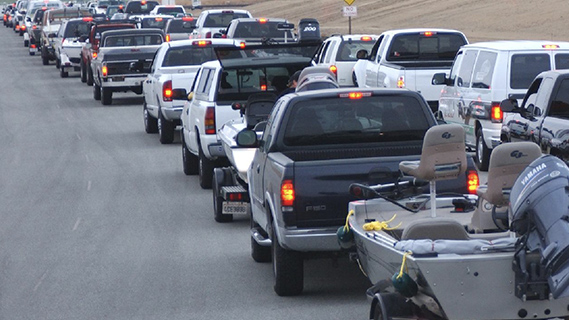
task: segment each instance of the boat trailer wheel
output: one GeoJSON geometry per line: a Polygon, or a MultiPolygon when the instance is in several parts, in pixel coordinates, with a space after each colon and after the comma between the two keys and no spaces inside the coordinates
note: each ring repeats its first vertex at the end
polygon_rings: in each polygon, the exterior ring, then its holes
{"type": "Polygon", "coordinates": [[[374,297],[374,301],[372,303],[372,308],[370,311],[370,320],[386,320],[391,319],[387,314],[387,309],[386,307],[384,298],[383,298],[381,293],[376,293],[374,297]]]}

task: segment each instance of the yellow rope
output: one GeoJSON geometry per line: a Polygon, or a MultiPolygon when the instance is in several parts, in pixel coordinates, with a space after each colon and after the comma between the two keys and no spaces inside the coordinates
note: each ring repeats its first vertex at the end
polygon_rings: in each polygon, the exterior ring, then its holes
{"type": "Polygon", "coordinates": [[[348,215],[347,216],[345,224],[343,229],[346,233],[347,232],[350,230],[349,225],[349,220],[350,216],[351,216],[355,214],[355,211],[354,210],[350,210],[348,215]]]}
{"type": "Polygon", "coordinates": [[[366,222],[363,226],[363,230],[366,231],[377,231],[386,230],[388,231],[396,229],[401,226],[401,223],[394,227],[389,227],[389,225],[388,224],[394,220],[396,216],[396,213],[390,220],[386,221],[374,221],[367,223],[366,222]]]}
{"type": "Polygon", "coordinates": [[[406,253],[405,251],[403,258],[402,263],[399,274],[398,273],[397,279],[401,278],[403,274],[403,272],[404,268],[407,272],[406,263],[407,256],[412,254],[412,251],[407,251],[406,253]]]}

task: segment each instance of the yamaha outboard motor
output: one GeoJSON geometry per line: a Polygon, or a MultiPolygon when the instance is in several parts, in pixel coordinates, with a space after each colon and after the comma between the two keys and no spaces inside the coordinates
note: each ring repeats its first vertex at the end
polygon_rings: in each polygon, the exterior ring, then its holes
{"type": "Polygon", "coordinates": [[[298,42],[302,43],[309,42],[321,42],[320,28],[318,20],[311,18],[304,18],[299,21],[298,28],[298,42]]]}
{"type": "Polygon", "coordinates": [[[569,169],[565,163],[558,158],[550,155],[544,155],[534,161],[520,174],[513,187],[510,195],[511,229],[519,235],[520,239],[516,245],[516,252],[513,264],[516,275],[516,295],[521,298],[529,300],[540,299],[547,299],[550,293],[556,298],[569,296],[569,169]]]}

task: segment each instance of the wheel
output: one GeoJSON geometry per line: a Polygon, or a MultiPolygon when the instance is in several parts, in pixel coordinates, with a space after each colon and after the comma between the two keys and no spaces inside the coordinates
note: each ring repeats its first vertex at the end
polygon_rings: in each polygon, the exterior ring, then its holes
{"type": "Polygon", "coordinates": [[[97,84],[93,84],[93,96],[95,100],[101,100],[101,88],[97,84]]]}
{"type": "MultiPolygon", "coordinates": [[[[254,261],[259,263],[270,262],[271,260],[271,247],[269,246],[262,246],[258,244],[255,240],[251,234],[251,255],[254,261]]],[[[255,228],[259,228],[258,224],[256,224],[251,215],[251,220],[250,218],[251,224],[251,229],[255,228]]]]}
{"type": "Polygon", "coordinates": [[[280,296],[290,296],[299,295],[303,289],[303,259],[300,252],[285,249],[280,246],[276,234],[273,230],[277,227],[273,225],[270,231],[270,237],[272,241],[271,248],[274,277],[274,291],[280,296]]]}
{"type": "Polygon", "coordinates": [[[24,47],[29,47],[29,40],[24,40],[24,47]]]}
{"type": "Polygon", "coordinates": [[[59,59],[56,59],[55,61],[55,65],[56,69],[60,69],[61,65],[61,63],[59,59]]]}
{"type": "Polygon", "coordinates": [[[211,160],[206,158],[201,149],[201,146],[199,146],[199,163],[198,167],[199,171],[199,182],[200,186],[204,189],[208,189],[212,187],[211,185],[213,177],[214,162],[211,160]]]}
{"type": "Polygon", "coordinates": [[[86,83],[87,79],[87,76],[84,63],[81,60],[80,67],[80,78],[82,83],[86,83]]]}
{"type": "Polygon", "coordinates": [[[44,47],[42,47],[41,56],[42,60],[42,64],[45,65],[49,65],[49,56],[48,58],[47,53],[44,47]]]}
{"type": "Polygon", "coordinates": [[[162,144],[170,144],[173,142],[174,138],[175,125],[173,122],[169,121],[164,118],[161,110],[159,108],[158,113],[159,117],[158,118],[158,127],[159,139],[162,144]]]}
{"type": "Polygon", "coordinates": [[[68,72],[64,71],[64,70],[62,67],[60,70],[60,76],[61,78],[65,78],[68,77],[68,72]]]}
{"type": "Polygon", "coordinates": [[[30,50],[29,55],[34,56],[35,54],[35,52],[31,52],[30,50]]]}
{"type": "Polygon", "coordinates": [[[112,91],[110,88],[102,87],[101,90],[101,103],[104,105],[111,105],[112,103],[112,91]]]}
{"type": "Polygon", "coordinates": [[[486,146],[481,128],[478,128],[476,135],[476,154],[475,158],[477,166],[478,166],[479,170],[483,171],[487,171],[488,169],[491,150],[486,146]]]}
{"type": "Polygon", "coordinates": [[[220,223],[229,222],[233,221],[233,214],[222,214],[223,199],[220,194],[221,189],[225,184],[225,171],[221,168],[215,168],[213,173],[212,190],[213,199],[214,217],[215,221],[220,223]]]}
{"type": "Polygon", "coordinates": [[[143,116],[145,129],[146,133],[154,133],[158,132],[158,130],[157,119],[153,118],[149,113],[148,111],[146,102],[144,102],[143,107],[143,116]]]}
{"type": "Polygon", "coordinates": [[[197,157],[189,151],[183,138],[183,133],[182,136],[182,154],[183,166],[183,170],[186,175],[194,175],[198,174],[199,168],[199,162],[197,157]]]}
{"type": "Polygon", "coordinates": [[[92,71],[90,67],[91,66],[86,65],[87,73],[87,75],[86,84],[90,86],[93,85],[94,80],[92,71]]]}
{"type": "Polygon", "coordinates": [[[377,302],[373,308],[374,308],[372,312],[373,312],[373,320],[386,320],[390,319],[387,315],[387,313],[383,303],[383,301],[380,297],[377,302]]]}

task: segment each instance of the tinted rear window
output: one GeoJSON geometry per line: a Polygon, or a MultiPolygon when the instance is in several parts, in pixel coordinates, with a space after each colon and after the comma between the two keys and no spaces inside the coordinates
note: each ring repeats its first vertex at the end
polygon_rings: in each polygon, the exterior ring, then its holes
{"type": "Polygon", "coordinates": [[[253,93],[272,92],[275,94],[285,89],[282,86],[282,79],[289,79],[290,75],[296,71],[296,68],[278,67],[249,67],[251,68],[231,69],[226,69],[222,72],[218,90],[217,101],[229,101],[231,103],[237,100],[246,100],[249,95],[253,93]]]}
{"type": "Polygon", "coordinates": [[[171,48],[166,54],[164,59],[163,66],[180,66],[195,65],[199,65],[207,61],[216,60],[215,52],[214,52],[212,47],[206,47],[188,46],[190,47],[175,48],[171,48]]]}
{"type": "Polygon", "coordinates": [[[511,60],[510,85],[511,89],[527,89],[538,74],[544,71],[551,70],[550,59],[549,54],[543,53],[537,54],[516,54],[512,55],[511,60]]]}
{"type": "Polygon", "coordinates": [[[142,4],[141,1],[132,1],[127,4],[125,11],[125,13],[136,14],[147,14],[154,9],[154,7],[160,4],[156,1],[146,1],[145,4],[142,4]]]}
{"type": "Polygon", "coordinates": [[[64,36],[66,38],[78,38],[82,36],[88,36],[90,31],[90,26],[89,22],[83,21],[70,21],[67,25],[64,36]]]}
{"type": "Polygon", "coordinates": [[[168,28],[166,31],[168,33],[191,33],[192,31],[195,27],[195,20],[192,21],[174,20],[170,22],[169,21],[168,28]]]}
{"type": "Polygon", "coordinates": [[[363,144],[377,142],[402,141],[411,141],[422,140],[425,133],[429,127],[429,123],[424,111],[424,108],[416,98],[405,96],[373,96],[354,100],[346,98],[336,98],[316,99],[298,102],[293,108],[284,135],[284,143],[289,146],[331,145],[336,144],[363,144]]]}
{"type": "Polygon", "coordinates": [[[234,37],[237,38],[285,38],[285,32],[288,39],[292,39],[292,33],[288,30],[278,30],[278,24],[281,22],[270,22],[260,23],[256,21],[249,22],[240,22],[237,26],[235,30],[234,37]]]}
{"type": "Polygon", "coordinates": [[[466,44],[466,40],[461,34],[453,33],[435,33],[430,36],[425,36],[424,34],[415,33],[411,34],[403,34],[395,36],[393,40],[386,60],[391,61],[452,61],[461,46],[466,44]]]}
{"type": "Polygon", "coordinates": [[[556,54],[555,57],[555,69],[569,69],[569,54],[556,54]]]}
{"type": "Polygon", "coordinates": [[[166,24],[168,20],[167,18],[157,17],[155,18],[148,18],[142,19],[141,23],[141,27],[144,28],[155,28],[164,29],[166,24]]]}
{"type": "Polygon", "coordinates": [[[242,13],[237,13],[229,12],[227,13],[212,13],[208,14],[204,22],[204,27],[212,28],[215,27],[224,28],[228,26],[231,20],[239,18],[249,18],[248,14],[242,13]]]}
{"type": "Polygon", "coordinates": [[[356,55],[358,51],[363,50],[370,52],[375,42],[376,41],[363,41],[359,40],[355,41],[351,41],[343,41],[340,46],[338,50],[338,55],[337,53],[336,61],[356,61],[358,60],[356,55]]]}
{"type": "Polygon", "coordinates": [[[157,45],[162,43],[162,37],[158,35],[138,35],[136,36],[110,36],[105,39],[105,47],[115,47],[130,46],[153,45],[157,45]]]}
{"type": "Polygon", "coordinates": [[[159,8],[158,11],[159,14],[166,14],[175,15],[179,13],[184,13],[184,11],[182,8],[178,7],[162,7],[164,8],[159,8]]]}

